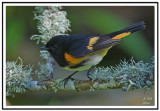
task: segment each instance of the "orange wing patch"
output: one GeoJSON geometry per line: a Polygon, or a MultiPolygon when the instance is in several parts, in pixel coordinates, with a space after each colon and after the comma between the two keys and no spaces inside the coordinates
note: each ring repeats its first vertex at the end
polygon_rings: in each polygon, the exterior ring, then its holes
{"type": "Polygon", "coordinates": [[[112,38],[113,39],[120,39],[132,33],[130,32],[127,32],[120,34],[112,38]]]}
{"type": "Polygon", "coordinates": [[[80,58],[76,58],[71,55],[67,53],[64,54],[65,56],[66,61],[70,64],[69,65],[73,66],[78,64],[83,61],[85,57],[80,58]]]}
{"type": "Polygon", "coordinates": [[[89,44],[87,47],[89,50],[93,50],[93,46],[97,41],[99,38],[100,37],[94,37],[90,39],[89,44]]]}

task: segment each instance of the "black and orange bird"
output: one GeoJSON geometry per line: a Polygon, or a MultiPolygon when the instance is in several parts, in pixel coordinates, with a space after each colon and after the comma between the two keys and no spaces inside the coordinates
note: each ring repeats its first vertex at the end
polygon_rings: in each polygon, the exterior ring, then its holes
{"type": "MultiPolygon", "coordinates": [[[[103,58],[107,53],[109,49],[111,49],[114,45],[118,44],[121,40],[121,38],[123,38],[133,33],[144,29],[145,27],[145,23],[142,21],[140,21],[123,29],[119,31],[114,32],[109,34],[101,35],[97,34],[93,35],[82,34],[72,35],[59,35],[51,38],[44,47],[41,47],[41,49],[46,50],[48,51],[58,64],[58,65],[67,70],[75,71],[74,73],[70,75],[65,79],[65,84],[71,76],[73,76],[76,72],[89,69],[93,66],[97,65],[103,58]]],[[[88,72],[88,78],[89,76],[89,70],[88,72]]]]}

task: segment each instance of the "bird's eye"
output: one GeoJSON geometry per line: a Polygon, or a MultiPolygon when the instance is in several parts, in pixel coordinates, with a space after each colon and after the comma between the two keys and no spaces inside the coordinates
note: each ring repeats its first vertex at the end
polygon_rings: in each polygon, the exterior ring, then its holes
{"type": "Polygon", "coordinates": [[[53,48],[56,49],[57,47],[57,45],[54,45],[53,48]]]}

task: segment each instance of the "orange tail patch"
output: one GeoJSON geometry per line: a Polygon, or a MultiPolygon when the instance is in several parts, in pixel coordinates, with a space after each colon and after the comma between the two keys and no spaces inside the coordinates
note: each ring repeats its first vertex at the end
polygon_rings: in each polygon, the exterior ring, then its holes
{"type": "Polygon", "coordinates": [[[131,34],[131,32],[127,32],[117,35],[111,39],[120,39],[131,34]]]}

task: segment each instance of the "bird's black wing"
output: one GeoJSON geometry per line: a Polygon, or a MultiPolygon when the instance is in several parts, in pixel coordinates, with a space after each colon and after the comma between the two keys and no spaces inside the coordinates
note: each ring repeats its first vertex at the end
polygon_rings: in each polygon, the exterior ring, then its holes
{"type": "Polygon", "coordinates": [[[145,23],[143,21],[139,21],[141,22],[138,22],[127,27],[119,31],[114,32],[106,35],[84,35],[86,34],[80,35],[82,34],[78,35],[73,35],[69,38],[71,38],[70,43],[71,44],[69,49],[68,50],[68,54],[72,55],[73,56],[78,58],[83,57],[88,54],[105,48],[115,45],[120,42],[120,39],[131,34],[132,33],[136,32],[140,30],[143,30],[145,27],[145,23]]]}
{"type": "Polygon", "coordinates": [[[80,58],[85,56],[86,55],[90,53],[92,53],[105,48],[112,46],[120,42],[120,39],[110,39],[112,38],[105,36],[107,35],[88,35],[82,34],[84,35],[79,34],[81,35],[72,35],[72,37],[70,37],[70,40],[69,44],[70,42],[69,46],[70,44],[68,51],[67,49],[67,53],[76,58],[80,58]]]}

